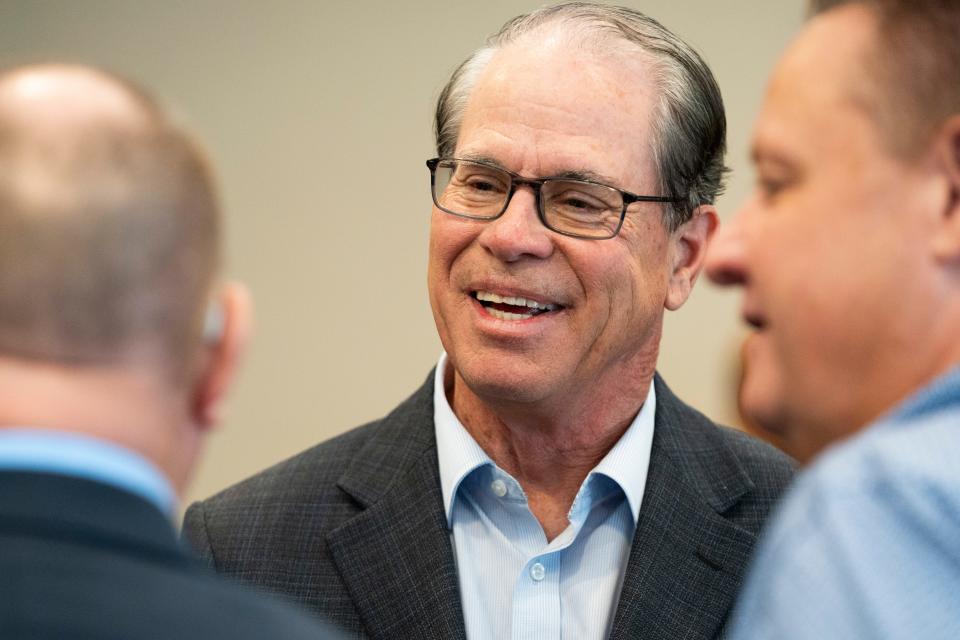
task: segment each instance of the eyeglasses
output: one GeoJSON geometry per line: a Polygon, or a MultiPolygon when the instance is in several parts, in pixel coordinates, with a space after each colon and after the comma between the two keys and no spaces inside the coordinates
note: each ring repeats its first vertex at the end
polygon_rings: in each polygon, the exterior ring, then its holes
{"type": "Polygon", "coordinates": [[[453,215],[478,220],[494,220],[505,212],[516,189],[522,185],[529,185],[535,193],[539,218],[548,229],[564,235],[587,239],[607,239],[615,237],[622,226],[627,207],[634,202],[651,202],[670,203],[683,202],[680,198],[638,195],[603,184],[585,180],[562,178],[527,179],[504,169],[484,162],[451,158],[434,158],[425,162],[430,170],[433,201],[439,209],[453,215]]]}

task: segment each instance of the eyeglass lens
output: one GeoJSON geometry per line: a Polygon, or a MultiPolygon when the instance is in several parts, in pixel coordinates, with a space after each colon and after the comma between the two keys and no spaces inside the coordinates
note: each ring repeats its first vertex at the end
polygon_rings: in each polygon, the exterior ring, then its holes
{"type": "MultiPolygon", "coordinates": [[[[543,218],[548,227],[562,233],[591,238],[606,238],[616,234],[621,221],[624,205],[620,192],[610,187],[581,181],[558,179],[548,179],[543,181],[539,196],[543,218]]],[[[512,176],[505,171],[485,164],[456,160],[441,160],[436,166],[434,184],[434,198],[439,207],[450,213],[478,219],[492,219],[498,217],[507,207],[511,192],[512,176]]]]}

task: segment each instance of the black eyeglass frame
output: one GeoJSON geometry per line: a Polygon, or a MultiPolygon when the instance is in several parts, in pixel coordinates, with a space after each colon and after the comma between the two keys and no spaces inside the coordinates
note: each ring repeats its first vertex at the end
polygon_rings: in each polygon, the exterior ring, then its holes
{"type": "Polygon", "coordinates": [[[468,219],[491,221],[500,217],[506,212],[518,186],[529,185],[533,190],[537,206],[538,218],[547,229],[565,236],[588,240],[601,240],[615,238],[622,227],[628,205],[637,202],[676,203],[684,202],[685,198],[639,195],[604,183],[588,180],[558,177],[536,178],[525,178],[500,166],[476,160],[455,158],[437,158],[428,159],[426,163],[431,175],[431,194],[434,204],[443,211],[451,215],[468,219]],[[616,228],[608,236],[586,236],[557,229],[550,225],[547,221],[541,194],[542,187],[546,182],[560,182],[589,184],[610,189],[620,193],[623,203],[616,228]],[[497,214],[489,216],[476,216],[453,211],[446,208],[437,201],[436,186],[436,170],[440,162],[466,162],[498,170],[510,176],[511,182],[503,208],[497,214]]]}

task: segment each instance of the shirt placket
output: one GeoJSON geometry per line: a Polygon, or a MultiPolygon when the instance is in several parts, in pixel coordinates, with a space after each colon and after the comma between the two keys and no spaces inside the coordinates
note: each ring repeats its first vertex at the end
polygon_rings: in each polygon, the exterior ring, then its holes
{"type": "MultiPolygon", "coordinates": [[[[494,487],[498,487],[497,482],[502,480],[507,490],[502,498],[521,502],[523,510],[529,515],[528,521],[535,523],[539,540],[537,545],[528,544],[524,554],[528,559],[521,569],[514,584],[511,631],[511,637],[515,640],[559,640],[562,636],[562,601],[561,568],[564,551],[574,544],[590,510],[592,502],[592,493],[589,480],[583,487],[574,502],[569,514],[570,526],[548,544],[539,523],[530,511],[526,497],[514,479],[498,477],[494,482],[494,487]]],[[[531,543],[536,539],[531,535],[525,539],[531,543]]]]}

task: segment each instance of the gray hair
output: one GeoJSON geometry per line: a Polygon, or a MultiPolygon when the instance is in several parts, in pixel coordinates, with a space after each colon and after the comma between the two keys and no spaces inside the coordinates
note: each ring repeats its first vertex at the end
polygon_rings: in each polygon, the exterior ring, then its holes
{"type": "Polygon", "coordinates": [[[709,68],[696,51],[652,18],[634,9],[581,2],[572,2],[544,8],[513,18],[456,69],[439,96],[435,117],[435,132],[438,156],[449,157],[454,153],[464,110],[478,78],[498,50],[545,26],[567,28],[589,38],[594,46],[610,46],[627,42],[649,54],[653,61],[655,78],[661,93],[654,116],[652,150],[658,170],[660,187],[665,195],[684,199],[679,203],[664,206],[664,224],[672,231],[688,220],[699,205],[713,203],[723,189],[724,177],[728,170],[723,161],[726,145],[726,122],[720,90],[709,68]]]}

